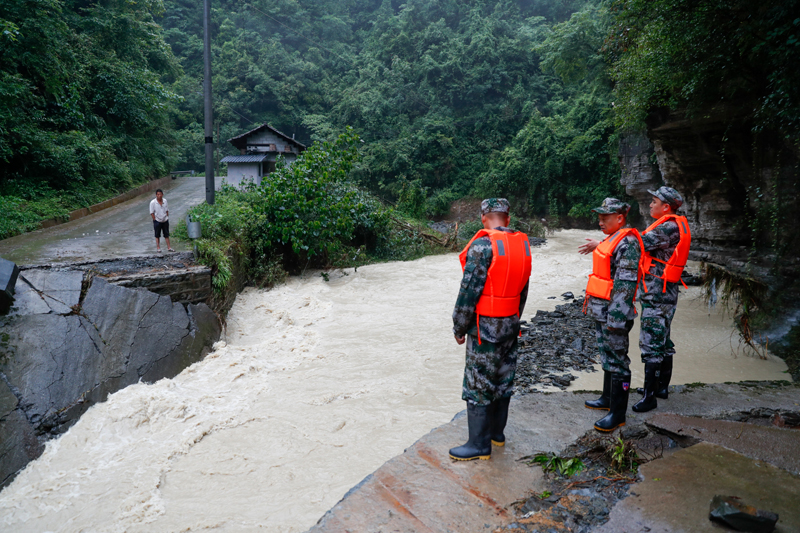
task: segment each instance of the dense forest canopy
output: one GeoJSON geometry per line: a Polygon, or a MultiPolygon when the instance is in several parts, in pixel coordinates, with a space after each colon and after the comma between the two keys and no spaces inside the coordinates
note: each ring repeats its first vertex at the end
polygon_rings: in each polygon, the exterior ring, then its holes
{"type": "MultiPolygon", "coordinates": [[[[584,1],[506,1],[489,0],[433,2],[429,1],[283,1],[244,3],[221,1],[214,10],[214,90],[222,140],[265,121],[307,143],[333,137],[350,124],[364,139],[364,160],[354,173],[360,183],[418,216],[444,212],[451,201],[469,194],[502,194],[516,197],[542,213],[567,214],[573,206],[584,215],[589,204],[619,189],[613,180],[617,172],[609,113],[611,85],[603,73],[600,51],[606,23],[600,7],[584,1]],[[558,133],[533,147],[519,135],[536,136],[542,121],[558,133]],[[509,159],[534,156],[537,161],[512,168],[509,159]],[[546,163],[547,170],[521,179],[520,174],[546,163]],[[589,148],[600,151],[589,155],[575,153],[589,148]],[[594,178],[602,185],[586,183],[594,178]]],[[[184,66],[186,76],[175,90],[183,96],[178,119],[183,141],[181,155],[186,166],[199,169],[203,163],[199,89],[202,78],[201,47],[197,30],[201,14],[199,2],[167,0],[164,20],[165,36],[184,66]]]]}
{"type": "Polygon", "coordinates": [[[771,129],[782,132],[782,136],[795,142],[800,128],[800,70],[796,67],[800,47],[800,0],[765,2],[761,0],[626,0],[615,3],[612,8],[613,20],[608,46],[616,82],[617,115],[619,125],[626,129],[641,129],[649,112],[658,107],[685,108],[691,117],[717,106],[727,105],[730,112],[749,118],[756,130],[771,129]]]}
{"type": "Polygon", "coordinates": [[[120,0],[85,1],[77,0],[4,0],[0,5],[0,197],[0,208],[5,214],[0,226],[0,237],[16,231],[34,229],[41,217],[63,215],[69,206],[87,205],[151,177],[164,175],[175,162],[174,151],[176,133],[169,114],[179,97],[168,88],[181,74],[181,68],[153,18],[161,13],[164,6],[157,0],[131,2],[120,0]]]}
{"type": "MultiPolygon", "coordinates": [[[[646,115],[659,106],[697,111],[729,101],[755,116],[757,127],[778,129],[786,139],[798,138],[798,70],[792,66],[798,50],[798,0],[776,3],[741,0],[289,0],[212,1],[215,131],[220,157],[235,151],[225,140],[266,122],[306,144],[334,139],[351,125],[363,141],[360,162],[350,173],[359,184],[416,216],[444,214],[451,202],[464,196],[501,195],[512,197],[528,214],[585,217],[604,196],[621,194],[616,142],[620,132],[643,128],[646,115]]],[[[176,168],[203,171],[202,60],[202,2],[195,0],[8,0],[0,4],[0,206],[8,215],[0,225],[0,236],[33,228],[44,217],[58,215],[176,168]]]]}

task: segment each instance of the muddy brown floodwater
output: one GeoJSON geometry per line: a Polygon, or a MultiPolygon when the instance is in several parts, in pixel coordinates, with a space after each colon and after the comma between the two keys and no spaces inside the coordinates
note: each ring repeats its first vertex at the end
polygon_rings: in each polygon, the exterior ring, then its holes
{"type": "MultiPolygon", "coordinates": [[[[402,263],[391,263],[332,273],[327,283],[316,272],[269,291],[248,289],[239,296],[229,316],[227,336],[210,355],[170,380],[130,386],[90,409],[65,435],[48,443],[44,455],[30,464],[0,495],[0,529],[11,531],[236,531],[298,532],[308,529],[354,485],[433,428],[449,421],[464,405],[460,398],[463,351],[452,339],[450,315],[461,273],[455,254],[402,263]]],[[[683,296],[673,329],[678,347],[676,381],[733,381],[745,379],[786,379],[784,363],[777,359],[762,360],[730,352],[730,322],[708,311],[691,293],[683,296]]],[[[546,246],[534,250],[534,263],[527,318],[538,309],[552,310],[559,301],[546,299],[569,290],[579,295],[591,266],[590,259],[574,252],[583,239],[598,233],[573,230],[555,233],[546,246]]],[[[572,388],[594,387],[598,374],[586,374],[572,388]]],[[[639,371],[638,355],[634,355],[634,369],[639,371]]]]}

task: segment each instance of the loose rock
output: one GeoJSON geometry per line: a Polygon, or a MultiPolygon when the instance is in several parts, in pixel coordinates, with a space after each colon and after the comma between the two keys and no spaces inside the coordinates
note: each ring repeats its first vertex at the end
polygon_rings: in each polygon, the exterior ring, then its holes
{"type": "Polygon", "coordinates": [[[555,311],[550,312],[538,310],[529,322],[521,322],[522,335],[519,342],[516,381],[516,389],[518,394],[544,391],[556,387],[563,390],[577,377],[568,371],[580,372],[595,371],[594,366],[600,360],[597,352],[593,320],[582,313],[582,300],[575,300],[570,303],[557,306],[555,311]]]}
{"type": "Polygon", "coordinates": [[[731,496],[715,495],[711,502],[709,519],[726,525],[740,531],[760,533],[768,533],[773,531],[779,518],[777,514],[767,511],[757,509],[744,503],[739,497],[731,496]]]}

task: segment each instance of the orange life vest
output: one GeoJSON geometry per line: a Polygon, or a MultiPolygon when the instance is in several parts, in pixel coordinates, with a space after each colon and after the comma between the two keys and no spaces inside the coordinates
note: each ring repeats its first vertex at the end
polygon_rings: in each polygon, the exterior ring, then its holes
{"type": "Polygon", "coordinates": [[[675,214],[669,214],[661,217],[647,228],[642,234],[648,233],[661,224],[669,220],[674,220],[677,224],[679,229],[680,239],[671,257],[665,262],[655,258],[649,253],[643,250],[643,271],[657,277],[650,271],[654,262],[660,262],[665,264],[663,275],[664,285],[663,291],[665,292],[667,282],[682,282],[681,276],[687,262],[691,241],[691,232],[686,218],[675,214]]]}
{"type": "MultiPolygon", "coordinates": [[[[613,288],[613,279],[611,276],[611,259],[616,248],[623,238],[629,234],[633,234],[639,240],[641,249],[644,248],[638,231],[633,228],[623,228],[605,239],[597,246],[593,253],[593,271],[589,278],[586,290],[587,299],[590,295],[605,300],[610,300],[610,296],[613,288]]],[[[639,273],[641,273],[641,261],[640,263],[639,273]]]]}
{"type": "MultiPolygon", "coordinates": [[[[482,229],[478,231],[459,255],[462,271],[465,267],[468,251],[471,245],[476,239],[486,236],[491,240],[492,252],[492,260],[488,270],[486,282],[481,296],[476,307],[476,313],[478,317],[478,329],[480,316],[497,317],[506,317],[519,314],[520,294],[528,281],[531,273],[531,253],[529,241],[527,235],[521,232],[509,232],[482,229]]],[[[477,338],[480,344],[480,332],[477,338]]]]}

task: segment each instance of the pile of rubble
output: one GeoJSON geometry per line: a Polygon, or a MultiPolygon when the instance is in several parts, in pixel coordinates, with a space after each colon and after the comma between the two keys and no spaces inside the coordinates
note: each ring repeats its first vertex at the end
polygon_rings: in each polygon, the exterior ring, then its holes
{"type": "Polygon", "coordinates": [[[556,310],[551,312],[538,310],[530,321],[521,321],[522,334],[518,346],[518,363],[515,381],[517,394],[547,391],[555,388],[565,390],[576,377],[569,371],[582,372],[593,372],[599,360],[596,344],[594,320],[582,312],[582,299],[575,299],[572,293],[565,293],[561,297],[571,302],[556,306],[556,310]]]}

